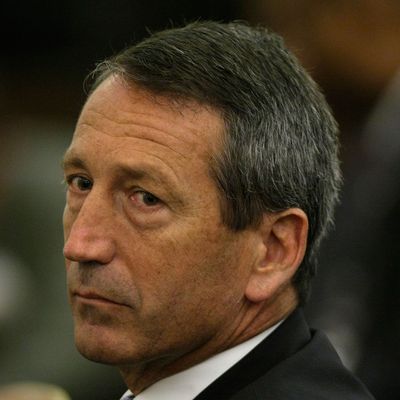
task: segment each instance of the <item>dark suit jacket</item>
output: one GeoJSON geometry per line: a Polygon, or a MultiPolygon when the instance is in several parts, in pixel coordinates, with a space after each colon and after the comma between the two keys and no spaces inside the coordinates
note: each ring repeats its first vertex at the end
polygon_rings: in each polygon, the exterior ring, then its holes
{"type": "Polygon", "coordinates": [[[362,384],[344,367],[332,346],[324,334],[310,329],[305,320],[302,311],[298,309],[291,314],[274,332],[242,359],[197,396],[195,400],[307,400],[365,400],[373,398],[362,384]]]}

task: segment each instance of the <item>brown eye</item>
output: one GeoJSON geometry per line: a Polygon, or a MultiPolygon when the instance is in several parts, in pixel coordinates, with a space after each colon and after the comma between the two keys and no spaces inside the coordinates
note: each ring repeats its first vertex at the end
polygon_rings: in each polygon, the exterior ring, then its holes
{"type": "Polygon", "coordinates": [[[73,190],[82,192],[83,191],[88,191],[92,188],[93,184],[90,180],[84,177],[80,176],[74,176],[67,180],[67,181],[71,189],[73,190]]]}
{"type": "Polygon", "coordinates": [[[148,206],[153,206],[158,204],[159,203],[159,199],[155,196],[150,193],[146,192],[144,192],[143,191],[142,196],[143,203],[147,205],[148,206]]]}
{"type": "Polygon", "coordinates": [[[149,208],[154,207],[160,205],[161,201],[159,198],[149,192],[138,190],[131,197],[131,198],[135,204],[139,207],[147,207],[149,208]]]}

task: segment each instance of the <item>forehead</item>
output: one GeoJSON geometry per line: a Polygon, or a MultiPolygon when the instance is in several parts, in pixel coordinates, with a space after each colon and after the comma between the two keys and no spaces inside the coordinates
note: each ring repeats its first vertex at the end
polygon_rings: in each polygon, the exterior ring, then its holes
{"type": "Polygon", "coordinates": [[[178,102],[170,97],[153,94],[133,84],[128,84],[118,77],[112,76],[100,85],[87,100],[77,124],[74,139],[79,138],[92,129],[111,138],[132,138],[140,140],[153,142],[155,146],[163,147],[182,155],[189,154],[193,155],[195,150],[204,155],[213,154],[219,146],[224,130],[224,123],[218,112],[208,107],[199,104],[194,101],[178,102]]]}

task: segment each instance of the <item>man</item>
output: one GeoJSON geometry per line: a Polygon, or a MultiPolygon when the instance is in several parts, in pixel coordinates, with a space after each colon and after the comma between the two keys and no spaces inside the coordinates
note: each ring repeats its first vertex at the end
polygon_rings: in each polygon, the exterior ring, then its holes
{"type": "Polygon", "coordinates": [[[370,399],[368,392],[341,364],[326,338],[320,333],[310,331],[298,307],[306,300],[318,245],[332,219],[340,178],[337,156],[336,125],[322,96],[313,82],[284,48],[280,38],[262,29],[254,29],[238,23],[226,24],[203,22],[159,33],[99,65],[93,89],[83,109],[71,144],[64,158],[65,177],[68,187],[64,216],[66,268],[70,299],[75,323],[75,338],[78,349],[88,359],[118,366],[131,393],[142,399],[370,399]]]}

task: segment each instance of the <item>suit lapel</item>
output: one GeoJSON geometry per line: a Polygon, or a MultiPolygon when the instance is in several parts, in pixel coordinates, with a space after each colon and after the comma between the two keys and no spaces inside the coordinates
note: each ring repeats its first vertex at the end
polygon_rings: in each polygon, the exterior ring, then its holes
{"type": "Polygon", "coordinates": [[[309,342],[311,338],[310,332],[301,310],[297,309],[269,336],[242,359],[217,379],[194,399],[199,400],[217,400],[228,399],[243,388],[247,386],[259,378],[281,361],[289,357],[309,342]]]}

